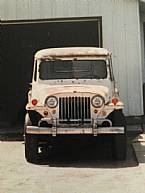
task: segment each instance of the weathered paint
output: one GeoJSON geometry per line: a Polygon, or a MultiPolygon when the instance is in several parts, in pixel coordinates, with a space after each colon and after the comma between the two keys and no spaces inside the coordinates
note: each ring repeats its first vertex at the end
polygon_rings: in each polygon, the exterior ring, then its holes
{"type": "Polygon", "coordinates": [[[60,18],[79,17],[83,17],[102,16],[103,34],[103,47],[104,47],[113,52],[113,64],[114,66],[116,79],[121,91],[121,97],[125,104],[125,115],[141,115],[143,112],[142,85],[143,81],[142,76],[141,50],[140,35],[139,5],[139,0],[48,0],[6,0],[0,0],[0,12],[2,20],[20,20],[39,19],[60,18]]]}
{"type": "MultiPolygon", "coordinates": [[[[114,80],[112,80],[110,72],[113,71],[112,67],[110,63],[110,57],[109,53],[106,49],[89,47],[81,48],[54,48],[46,49],[38,51],[35,55],[37,62],[34,66],[34,71],[33,75],[32,88],[28,94],[29,100],[25,108],[30,112],[28,113],[35,111],[42,115],[43,118],[39,121],[38,126],[40,122],[46,121],[48,123],[55,125],[54,120],[63,119],[65,118],[59,114],[67,114],[67,120],[74,120],[78,121],[82,116],[83,120],[84,120],[86,116],[85,112],[91,112],[89,117],[93,120],[95,120],[98,125],[107,120],[112,124],[107,118],[109,114],[115,110],[119,109],[123,110],[123,104],[120,100],[119,97],[115,91],[118,88],[114,88],[114,80]],[[58,59],[61,57],[61,60],[65,60],[67,58],[71,56],[71,60],[77,59],[82,58],[82,60],[86,60],[86,56],[89,57],[89,60],[93,59],[95,54],[96,60],[100,59],[100,56],[103,57],[107,64],[106,68],[107,72],[106,77],[101,79],[90,79],[86,78],[74,79],[75,78],[69,79],[61,78],[61,80],[57,78],[55,79],[41,79],[40,73],[38,69],[41,64],[40,60],[44,58],[44,56],[47,58],[52,57],[51,59],[54,57],[58,59]],[[87,110],[80,105],[85,100],[81,100],[81,98],[85,98],[87,97],[89,101],[93,101],[93,98],[98,96],[101,101],[99,106],[94,106],[92,102],[88,103],[90,105],[87,110]],[[56,104],[53,108],[48,105],[48,98],[52,96],[56,98],[56,104]],[[84,113],[80,113],[80,118],[77,114],[77,110],[81,111],[81,108],[84,113]],[[112,99],[117,96],[117,101],[115,105],[112,99]],[[37,78],[35,80],[35,71],[37,78]],[[32,103],[35,99],[36,103],[32,103]],[[45,116],[44,112],[48,112],[45,116]],[[63,113],[67,111],[69,113],[63,113]],[[71,98],[73,99],[71,103],[71,98]],[[65,104],[63,107],[63,102],[65,104]],[[70,115],[73,114],[73,116],[70,115]]],[[[68,127],[68,125],[65,126],[68,127]]]]}
{"type": "Polygon", "coordinates": [[[109,52],[106,49],[102,48],[86,47],[67,47],[65,48],[60,48],[44,49],[39,51],[35,54],[35,58],[46,58],[58,56],[60,57],[77,56],[109,56],[109,52]]]}

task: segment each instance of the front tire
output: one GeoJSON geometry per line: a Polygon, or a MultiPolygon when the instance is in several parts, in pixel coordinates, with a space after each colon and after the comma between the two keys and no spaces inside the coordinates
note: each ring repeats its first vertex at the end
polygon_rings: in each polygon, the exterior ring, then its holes
{"type": "Polygon", "coordinates": [[[29,114],[26,114],[25,119],[24,129],[25,135],[25,157],[27,161],[31,163],[35,163],[37,161],[38,157],[38,143],[37,136],[33,134],[27,134],[26,131],[26,127],[32,125],[31,120],[30,122],[29,114]]]}
{"type": "Polygon", "coordinates": [[[127,144],[126,127],[126,123],[125,118],[121,110],[118,110],[113,112],[112,121],[113,126],[117,126],[124,127],[124,133],[122,134],[114,134],[112,137],[112,154],[114,159],[117,160],[124,160],[126,159],[127,149],[127,144]]]}
{"type": "Polygon", "coordinates": [[[37,136],[30,134],[26,134],[25,139],[25,157],[28,162],[33,163],[37,162],[38,158],[38,147],[37,136]]]}

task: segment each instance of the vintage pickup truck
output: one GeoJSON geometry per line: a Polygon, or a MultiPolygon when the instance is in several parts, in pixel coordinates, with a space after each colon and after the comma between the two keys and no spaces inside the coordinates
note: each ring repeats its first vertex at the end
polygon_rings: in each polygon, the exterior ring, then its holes
{"type": "Polygon", "coordinates": [[[125,119],[122,111],[123,111],[124,106],[119,97],[119,93],[116,87],[113,72],[111,54],[110,52],[103,48],[89,47],[69,47],[65,48],[52,48],[40,50],[35,54],[33,75],[32,82],[32,87],[28,93],[28,102],[26,106],[27,113],[25,119],[24,131],[25,141],[25,156],[28,162],[35,162],[38,157],[38,149],[39,143],[44,140],[52,141],[49,139],[59,136],[79,136],[88,135],[97,138],[98,135],[106,135],[111,138],[111,148],[113,157],[118,160],[124,160],[126,156],[126,132],[125,119]]]}

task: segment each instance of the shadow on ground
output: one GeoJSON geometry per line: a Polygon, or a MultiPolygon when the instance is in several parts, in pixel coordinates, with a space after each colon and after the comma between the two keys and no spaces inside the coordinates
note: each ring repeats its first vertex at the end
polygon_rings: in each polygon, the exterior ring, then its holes
{"type": "Polygon", "coordinates": [[[22,133],[10,134],[12,133],[8,133],[6,134],[0,134],[0,141],[23,141],[24,139],[23,134],[22,133]]]}
{"type": "Polygon", "coordinates": [[[76,143],[78,144],[70,143],[68,144],[62,143],[58,145],[58,144],[54,147],[45,147],[41,148],[41,153],[38,162],[35,164],[39,165],[42,165],[50,167],[68,167],[89,168],[119,168],[130,167],[134,167],[138,166],[138,163],[130,140],[128,140],[127,157],[125,161],[115,161],[112,156],[110,144],[105,138],[97,138],[96,142],[92,142],[88,141],[83,144],[76,143]]]}

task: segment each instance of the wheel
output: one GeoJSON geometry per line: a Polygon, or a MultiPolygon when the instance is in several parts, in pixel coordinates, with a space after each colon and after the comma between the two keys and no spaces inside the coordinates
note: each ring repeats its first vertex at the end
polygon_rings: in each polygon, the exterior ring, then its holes
{"type": "Polygon", "coordinates": [[[127,142],[126,129],[126,125],[125,118],[121,110],[118,110],[113,112],[112,121],[113,126],[119,126],[124,127],[124,133],[122,134],[114,134],[112,137],[112,154],[114,159],[117,160],[125,160],[127,152],[127,142]]]}
{"type": "Polygon", "coordinates": [[[37,136],[32,134],[26,134],[25,137],[25,157],[28,162],[33,163],[37,162],[38,158],[38,147],[37,136]]]}
{"type": "Polygon", "coordinates": [[[26,126],[28,126],[32,125],[32,124],[30,120],[28,112],[25,117],[24,130],[25,138],[24,136],[25,140],[25,157],[28,162],[35,163],[37,161],[38,155],[38,145],[37,136],[32,134],[27,134],[26,131],[26,126]]]}

